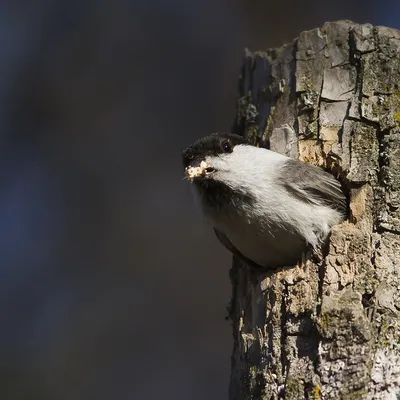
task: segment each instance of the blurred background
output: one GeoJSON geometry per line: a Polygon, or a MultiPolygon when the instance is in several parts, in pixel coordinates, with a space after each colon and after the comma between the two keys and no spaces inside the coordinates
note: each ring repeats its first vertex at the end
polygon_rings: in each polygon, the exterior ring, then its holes
{"type": "Polygon", "coordinates": [[[181,150],[196,138],[212,132],[229,130],[234,119],[238,77],[244,48],[265,49],[291,41],[303,30],[320,26],[326,21],[346,19],[400,28],[400,4],[396,1],[303,0],[261,1],[230,0],[64,1],[38,0],[34,2],[13,0],[0,3],[0,236],[0,399],[75,400],[137,399],[216,400],[227,398],[232,340],[230,323],[224,319],[230,296],[230,256],[207,229],[194,209],[188,186],[182,179],[181,150]]]}

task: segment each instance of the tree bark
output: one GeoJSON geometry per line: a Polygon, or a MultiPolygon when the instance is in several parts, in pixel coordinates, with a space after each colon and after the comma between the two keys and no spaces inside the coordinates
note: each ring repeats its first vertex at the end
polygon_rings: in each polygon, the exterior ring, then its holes
{"type": "Polygon", "coordinates": [[[324,167],[344,183],[349,201],[349,219],[333,229],[321,261],[308,259],[300,265],[257,273],[235,260],[231,271],[233,294],[230,313],[233,323],[234,344],[229,399],[291,399],[400,399],[400,99],[400,32],[390,28],[356,24],[349,21],[327,23],[321,28],[303,32],[294,42],[277,49],[255,52],[246,51],[241,78],[235,131],[248,137],[255,143],[292,157],[324,167]]]}

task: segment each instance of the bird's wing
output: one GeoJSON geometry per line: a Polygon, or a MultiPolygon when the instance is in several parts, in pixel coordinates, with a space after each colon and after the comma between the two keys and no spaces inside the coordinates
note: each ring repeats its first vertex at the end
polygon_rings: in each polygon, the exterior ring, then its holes
{"type": "Polygon", "coordinates": [[[280,182],[291,195],[296,197],[303,202],[315,204],[322,204],[335,209],[346,216],[347,205],[346,198],[342,191],[340,182],[334,178],[331,174],[326,172],[321,168],[314,165],[290,159],[285,162],[282,168],[282,176],[280,182]]]}
{"type": "Polygon", "coordinates": [[[214,231],[217,237],[223,246],[235,256],[248,265],[255,268],[262,268],[261,266],[246,257],[242,255],[230,241],[226,235],[215,228],[214,227],[214,231]]]}

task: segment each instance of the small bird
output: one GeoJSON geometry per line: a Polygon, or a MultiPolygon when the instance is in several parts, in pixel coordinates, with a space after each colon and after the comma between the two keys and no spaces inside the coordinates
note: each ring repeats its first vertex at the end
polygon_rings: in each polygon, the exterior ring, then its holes
{"type": "Polygon", "coordinates": [[[198,140],[183,152],[183,161],[186,177],[192,184],[195,200],[206,219],[211,225],[221,243],[232,253],[250,266],[261,268],[273,268],[294,265],[301,260],[309,246],[315,250],[324,243],[332,227],[345,219],[347,206],[346,198],[342,191],[340,182],[319,167],[289,158],[273,151],[251,145],[244,137],[230,133],[215,133],[198,140]]]}

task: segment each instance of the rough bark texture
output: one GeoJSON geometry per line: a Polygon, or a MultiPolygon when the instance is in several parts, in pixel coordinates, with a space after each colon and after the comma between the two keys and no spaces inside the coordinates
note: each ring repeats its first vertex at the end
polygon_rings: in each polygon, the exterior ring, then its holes
{"type": "Polygon", "coordinates": [[[230,390],[230,399],[327,399],[400,399],[400,127],[400,32],[389,28],[355,24],[347,21],[326,24],[321,28],[301,33],[298,39],[282,48],[260,52],[246,52],[240,84],[236,129],[257,143],[294,158],[322,166],[337,176],[347,188],[350,207],[348,220],[333,229],[329,243],[320,262],[308,260],[303,264],[269,272],[255,273],[235,260],[232,269],[233,295],[231,307],[234,341],[230,390]]]}

